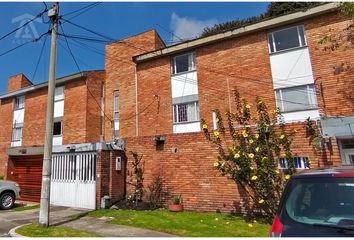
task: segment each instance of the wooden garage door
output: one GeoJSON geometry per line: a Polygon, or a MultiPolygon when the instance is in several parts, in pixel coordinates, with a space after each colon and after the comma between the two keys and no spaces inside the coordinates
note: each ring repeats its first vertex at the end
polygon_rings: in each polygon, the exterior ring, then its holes
{"type": "Polygon", "coordinates": [[[21,200],[28,201],[39,202],[40,200],[41,189],[42,173],[42,166],[43,156],[23,156],[19,157],[13,157],[11,158],[14,164],[14,173],[12,179],[20,185],[21,189],[21,200]]]}

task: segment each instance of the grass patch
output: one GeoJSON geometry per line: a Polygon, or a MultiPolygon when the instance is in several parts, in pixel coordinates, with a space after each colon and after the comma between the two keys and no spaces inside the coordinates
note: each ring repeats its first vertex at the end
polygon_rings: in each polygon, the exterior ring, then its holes
{"type": "Polygon", "coordinates": [[[18,207],[13,208],[13,211],[24,211],[34,209],[36,209],[40,207],[39,203],[38,205],[34,205],[28,206],[19,205],[18,207]]]}
{"type": "Polygon", "coordinates": [[[70,228],[57,226],[51,226],[47,228],[44,228],[36,224],[31,224],[22,227],[16,230],[16,234],[17,233],[24,236],[31,237],[99,237],[101,236],[94,233],[91,233],[85,232],[70,228]]]}
{"type": "Polygon", "coordinates": [[[270,226],[267,224],[261,223],[258,221],[246,221],[246,219],[241,217],[225,215],[220,213],[204,213],[188,211],[173,213],[166,210],[143,211],[129,210],[109,210],[104,209],[91,212],[87,215],[93,217],[101,217],[105,216],[115,218],[109,223],[122,225],[126,225],[170,233],[182,237],[266,237],[270,226]]]}

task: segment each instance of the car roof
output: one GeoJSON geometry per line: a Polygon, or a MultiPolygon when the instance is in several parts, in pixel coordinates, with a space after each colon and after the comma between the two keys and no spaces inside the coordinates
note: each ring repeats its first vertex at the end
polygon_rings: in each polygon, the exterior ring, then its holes
{"type": "Polygon", "coordinates": [[[298,172],[292,176],[294,177],[292,178],[304,178],[323,177],[344,177],[342,178],[349,177],[354,177],[354,166],[346,166],[344,167],[338,167],[326,168],[308,169],[298,172]]]}

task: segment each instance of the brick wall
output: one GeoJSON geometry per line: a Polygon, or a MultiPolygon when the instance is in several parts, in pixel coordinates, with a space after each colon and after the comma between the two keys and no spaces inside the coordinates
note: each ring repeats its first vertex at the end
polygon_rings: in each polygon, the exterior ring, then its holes
{"type": "Polygon", "coordinates": [[[113,130],[110,120],[113,120],[113,92],[119,90],[120,96],[120,136],[136,136],[135,115],[135,66],[132,60],[132,56],[140,54],[144,52],[151,51],[163,47],[164,45],[160,38],[154,30],[151,30],[129,38],[111,44],[106,46],[106,61],[105,65],[106,73],[105,102],[105,111],[108,116],[112,116],[109,121],[106,117],[105,124],[105,140],[112,140],[113,130]]]}
{"type": "Polygon", "coordinates": [[[354,80],[353,59],[354,51],[354,47],[344,48],[345,45],[334,51],[324,51],[324,45],[319,44],[319,41],[325,36],[330,35],[334,37],[345,33],[345,30],[351,22],[347,20],[341,15],[330,14],[332,15],[325,15],[309,20],[305,21],[305,31],[310,53],[314,76],[316,80],[319,94],[318,101],[321,107],[321,112],[327,116],[349,116],[354,114],[354,90],[353,92],[354,80]],[[343,68],[343,72],[337,71],[343,68]]]}
{"type": "Polygon", "coordinates": [[[8,80],[8,92],[10,92],[15,91],[28,86],[33,85],[31,81],[23,74],[17,74],[19,75],[11,76],[8,80]]]}
{"type": "Polygon", "coordinates": [[[6,99],[1,101],[0,102],[0,175],[2,176],[6,176],[7,167],[8,163],[8,157],[6,153],[7,148],[10,147],[11,140],[12,136],[12,131],[13,109],[13,100],[11,99],[6,99]]]}

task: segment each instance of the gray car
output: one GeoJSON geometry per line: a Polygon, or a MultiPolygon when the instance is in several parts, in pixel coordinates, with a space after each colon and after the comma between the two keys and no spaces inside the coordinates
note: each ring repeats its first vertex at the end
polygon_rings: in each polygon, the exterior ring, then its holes
{"type": "Polygon", "coordinates": [[[19,185],[15,182],[11,181],[0,180],[0,209],[6,210],[12,208],[14,204],[16,199],[20,198],[20,189],[19,185]]]}

